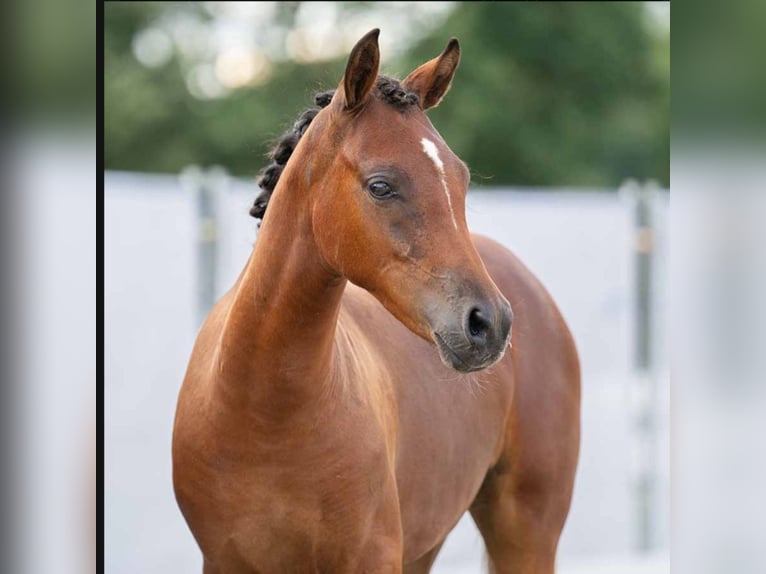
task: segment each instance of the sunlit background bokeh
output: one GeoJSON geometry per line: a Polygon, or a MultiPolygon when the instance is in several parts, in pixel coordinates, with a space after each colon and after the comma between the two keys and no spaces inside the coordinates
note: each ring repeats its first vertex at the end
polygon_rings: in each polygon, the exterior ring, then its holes
{"type": "Polygon", "coordinates": [[[131,2],[105,5],[105,161],[107,169],[175,173],[190,163],[219,164],[237,176],[253,177],[270,145],[312,101],[312,93],[337,86],[348,52],[359,37],[374,27],[381,28],[382,72],[402,78],[419,64],[439,53],[452,35],[460,39],[463,58],[447,105],[429,114],[450,146],[472,168],[475,185],[618,187],[626,178],[653,179],[667,187],[669,180],[670,46],[669,5],[649,3],[541,3],[533,7],[520,3],[462,2],[237,2],[167,3],[131,2]]]}

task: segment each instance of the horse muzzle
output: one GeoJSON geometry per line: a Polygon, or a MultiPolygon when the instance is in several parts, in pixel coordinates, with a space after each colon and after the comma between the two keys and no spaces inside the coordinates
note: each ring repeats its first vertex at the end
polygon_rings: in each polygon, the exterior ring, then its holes
{"type": "Polygon", "coordinates": [[[437,347],[443,363],[447,366],[461,372],[472,372],[490,367],[501,359],[510,342],[513,314],[509,303],[503,298],[493,304],[485,301],[474,301],[462,307],[462,312],[455,314],[451,321],[437,322],[442,324],[433,330],[432,337],[437,347]]]}

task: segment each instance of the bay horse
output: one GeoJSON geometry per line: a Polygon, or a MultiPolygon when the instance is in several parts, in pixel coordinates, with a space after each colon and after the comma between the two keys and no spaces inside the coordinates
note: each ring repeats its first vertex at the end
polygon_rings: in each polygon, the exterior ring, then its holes
{"type": "Polygon", "coordinates": [[[173,437],[173,481],[178,504],[202,552],[204,573],[428,573],[447,535],[468,509],[485,542],[492,573],[553,573],[558,540],[569,509],[579,448],[579,363],[573,339],[553,300],[532,273],[505,247],[467,230],[464,205],[470,177],[467,167],[447,146],[424,112],[438,104],[449,88],[460,58],[459,42],[452,38],[442,54],[417,68],[401,82],[379,75],[378,29],[365,34],[351,52],[339,88],[316,98],[319,109],[309,110],[279,143],[259,181],[263,190],[251,212],[263,220],[251,255],[233,288],[214,306],[198,335],[178,400],[173,437]]]}

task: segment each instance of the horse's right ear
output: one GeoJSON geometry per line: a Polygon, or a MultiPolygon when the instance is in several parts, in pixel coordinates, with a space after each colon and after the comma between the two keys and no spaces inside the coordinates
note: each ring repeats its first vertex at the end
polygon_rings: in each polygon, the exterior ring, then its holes
{"type": "Polygon", "coordinates": [[[353,109],[362,103],[374,85],[378,75],[380,56],[378,44],[378,38],[380,30],[376,28],[367,33],[357,43],[352,50],[347,63],[342,83],[344,99],[344,108],[353,109]]]}
{"type": "Polygon", "coordinates": [[[449,89],[460,60],[460,48],[457,38],[452,38],[443,52],[437,57],[420,66],[406,77],[400,84],[407,90],[416,93],[419,97],[420,104],[423,110],[436,107],[440,102],[449,89]]]}

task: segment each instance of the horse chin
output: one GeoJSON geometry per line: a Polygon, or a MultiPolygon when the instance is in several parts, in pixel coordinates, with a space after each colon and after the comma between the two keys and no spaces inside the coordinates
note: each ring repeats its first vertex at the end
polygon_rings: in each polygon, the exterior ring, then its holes
{"type": "Polygon", "coordinates": [[[489,356],[481,357],[477,356],[463,357],[448,344],[447,340],[438,333],[433,331],[432,338],[436,346],[442,362],[445,366],[462,373],[469,373],[479,371],[490,367],[497,363],[504,356],[506,345],[500,351],[489,356]]]}

